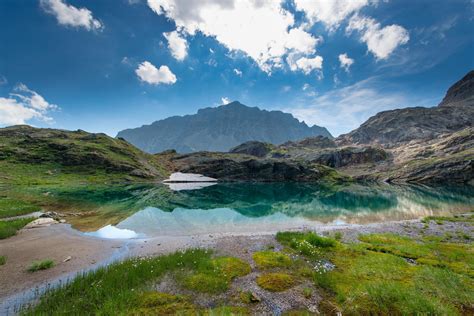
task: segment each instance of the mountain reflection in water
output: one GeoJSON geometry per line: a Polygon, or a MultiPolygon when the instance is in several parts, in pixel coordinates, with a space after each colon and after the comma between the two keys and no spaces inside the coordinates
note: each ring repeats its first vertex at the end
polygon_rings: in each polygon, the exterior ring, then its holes
{"type": "Polygon", "coordinates": [[[164,185],[116,186],[89,186],[70,188],[39,187],[27,190],[30,196],[38,195],[40,200],[47,204],[45,208],[67,211],[84,212],[82,216],[75,216],[67,219],[76,229],[92,232],[107,226],[130,230],[141,236],[187,234],[217,232],[249,232],[286,229],[318,224],[353,223],[357,224],[392,220],[413,219],[435,214],[448,214],[466,211],[474,208],[474,188],[469,186],[455,187],[402,186],[388,185],[365,185],[355,184],[347,186],[329,187],[319,185],[295,183],[220,183],[195,190],[174,191],[164,185]]]}

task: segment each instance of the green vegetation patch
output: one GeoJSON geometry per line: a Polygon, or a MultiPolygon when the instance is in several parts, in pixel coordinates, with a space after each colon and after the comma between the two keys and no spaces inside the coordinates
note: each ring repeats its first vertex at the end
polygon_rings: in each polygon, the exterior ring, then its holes
{"type": "Polygon", "coordinates": [[[5,265],[7,260],[6,256],[0,256],[0,266],[5,265]]]}
{"type": "Polygon", "coordinates": [[[323,253],[336,246],[338,243],[335,239],[320,236],[312,232],[277,232],[276,239],[283,244],[289,246],[303,255],[308,256],[315,258],[321,257],[323,253]]]}
{"type": "MultiPolygon", "coordinates": [[[[246,314],[245,309],[224,306],[213,310],[201,309],[192,304],[188,298],[164,293],[159,293],[151,290],[161,279],[165,275],[175,276],[176,280],[185,286],[189,279],[195,282],[206,282],[212,285],[213,289],[218,288],[223,289],[229,286],[230,280],[250,270],[245,267],[246,263],[237,259],[228,257],[213,259],[209,251],[198,249],[192,249],[181,252],[177,252],[169,255],[150,258],[135,258],[116,263],[79,276],[69,283],[59,288],[50,291],[41,297],[39,304],[26,311],[25,315],[73,315],[79,311],[83,314],[90,315],[166,315],[169,310],[183,311],[181,314],[202,315],[230,315],[225,311],[235,311],[235,315],[246,314]]],[[[197,290],[203,289],[196,285],[197,290]]]]}
{"type": "Polygon", "coordinates": [[[285,273],[268,273],[260,275],[257,279],[257,284],[262,288],[269,291],[275,292],[279,292],[287,290],[291,288],[296,285],[297,281],[292,275],[285,273]]]}
{"type": "Polygon", "coordinates": [[[46,260],[38,261],[32,263],[28,269],[28,272],[34,272],[42,270],[46,270],[51,268],[55,265],[53,260],[47,259],[46,260]]]}
{"type": "Polygon", "coordinates": [[[16,216],[23,215],[38,211],[40,210],[40,207],[29,203],[24,201],[17,200],[8,198],[0,198],[0,218],[4,218],[16,216]]]}
{"type": "Polygon", "coordinates": [[[190,271],[187,275],[178,277],[184,287],[197,292],[206,293],[218,293],[227,290],[231,282],[234,278],[246,275],[250,273],[251,269],[249,264],[240,259],[231,257],[220,257],[204,263],[197,267],[194,271],[190,271]]]}
{"type": "Polygon", "coordinates": [[[474,278],[474,250],[472,245],[443,242],[443,238],[425,237],[423,241],[416,241],[409,238],[391,234],[375,235],[370,234],[359,237],[360,240],[364,242],[363,246],[368,250],[385,253],[390,253],[400,257],[409,258],[415,260],[419,263],[437,267],[446,267],[456,272],[468,275],[474,278]]]}
{"type": "Polygon", "coordinates": [[[323,305],[331,306],[331,310],[339,310],[344,314],[357,315],[462,315],[471,313],[474,300],[474,285],[472,273],[474,266],[473,245],[442,242],[442,238],[425,238],[419,241],[391,234],[372,234],[360,236],[361,243],[353,244],[346,244],[335,242],[333,246],[325,247],[321,245],[316,247],[316,251],[307,251],[306,245],[311,243],[310,233],[280,233],[276,236],[280,242],[301,254],[316,267],[310,277],[306,272],[306,277],[311,278],[324,296],[323,305]],[[325,268],[318,263],[329,262],[333,264],[333,268],[325,268]]]}
{"type": "Polygon", "coordinates": [[[444,224],[444,222],[464,222],[473,224],[474,222],[474,214],[470,214],[465,216],[461,215],[449,216],[430,216],[426,217],[421,220],[424,223],[429,223],[432,221],[436,222],[438,224],[444,224]]]}
{"type": "Polygon", "coordinates": [[[137,298],[138,306],[127,312],[127,315],[144,315],[142,316],[151,315],[217,315],[221,316],[224,315],[248,315],[249,313],[247,309],[243,307],[223,306],[212,309],[204,309],[192,303],[189,297],[159,292],[144,292],[137,298]]]}
{"type": "Polygon", "coordinates": [[[22,219],[8,220],[0,221],[0,239],[5,239],[14,235],[22,228],[30,222],[34,220],[34,218],[20,218],[22,219]]]}
{"type": "Polygon", "coordinates": [[[280,252],[268,251],[261,251],[253,253],[253,259],[259,269],[268,269],[282,267],[289,267],[292,262],[291,258],[287,255],[280,252]]]}

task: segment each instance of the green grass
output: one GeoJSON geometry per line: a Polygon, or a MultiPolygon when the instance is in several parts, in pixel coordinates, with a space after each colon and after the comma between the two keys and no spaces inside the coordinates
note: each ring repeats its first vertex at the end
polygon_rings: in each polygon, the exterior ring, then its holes
{"type": "Polygon", "coordinates": [[[25,225],[34,220],[34,218],[20,218],[22,219],[8,220],[0,221],[0,239],[5,239],[10,237],[16,234],[18,230],[19,230],[25,226],[25,225]]]}
{"type": "MultiPolygon", "coordinates": [[[[82,275],[63,287],[48,292],[41,298],[38,305],[24,312],[27,315],[45,314],[50,315],[61,315],[76,314],[79,310],[81,314],[104,315],[156,315],[163,311],[175,309],[185,312],[196,307],[186,298],[153,291],[153,286],[160,282],[161,278],[166,274],[174,278],[180,284],[187,287],[190,279],[207,282],[206,285],[211,285],[213,290],[217,288],[222,290],[229,286],[231,280],[250,271],[247,263],[238,259],[229,257],[212,258],[210,251],[195,249],[163,256],[143,259],[137,258],[129,259],[120,263],[116,263],[82,275]]],[[[236,314],[246,314],[245,310],[232,307],[224,306],[218,309],[194,311],[190,314],[228,315],[228,311],[237,310],[236,314]]],[[[195,288],[198,292],[202,290],[202,284],[195,288]]]]}
{"type": "Polygon", "coordinates": [[[335,270],[316,269],[310,277],[323,295],[323,304],[349,315],[463,315],[471,313],[474,300],[474,285],[472,272],[474,268],[474,254],[472,245],[443,242],[441,238],[425,238],[418,241],[405,237],[388,234],[372,234],[360,236],[361,244],[344,244],[336,241],[331,247],[315,246],[313,250],[308,246],[313,238],[311,233],[299,233],[287,232],[276,235],[279,241],[305,257],[313,265],[324,260],[335,264],[335,270]],[[417,264],[410,264],[406,258],[414,259],[417,264]]]}
{"type": "Polygon", "coordinates": [[[0,266],[5,265],[7,260],[6,256],[0,256],[0,266]]]}
{"type": "Polygon", "coordinates": [[[384,253],[390,253],[400,257],[409,258],[414,260],[418,263],[436,267],[447,268],[456,272],[474,277],[474,249],[472,245],[447,242],[443,242],[443,237],[438,238],[426,237],[421,241],[416,241],[409,238],[390,234],[378,235],[369,235],[360,236],[359,239],[364,242],[363,247],[369,250],[384,253]]]}
{"type": "Polygon", "coordinates": [[[28,272],[34,272],[42,270],[46,270],[51,268],[54,267],[55,264],[53,260],[47,259],[45,260],[33,262],[30,266],[29,265],[28,272]]]}
{"type": "Polygon", "coordinates": [[[277,272],[279,273],[268,273],[260,275],[257,279],[257,284],[262,288],[269,291],[274,292],[279,292],[287,290],[291,288],[297,284],[297,280],[292,275],[285,273],[277,272]]]}
{"type": "Polygon", "coordinates": [[[268,269],[282,267],[288,267],[291,265],[292,261],[288,255],[279,252],[269,251],[261,251],[253,253],[253,259],[259,269],[268,269]]]}
{"type": "Polygon", "coordinates": [[[474,214],[464,216],[460,215],[452,216],[430,216],[426,217],[421,220],[424,223],[429,223],[432,221],[440,225],[444,224],[444,222],[465,222],[474,224],[474,214]]]}
{"type": "Polygon", "coordinates": [[[227,290],[232,280],[238,277],[249,274],[251,270],[250,265],[240,259],[231,257],[222,257],[214,259],[202,264],[187,275],[181,273],[177,278],[185,288],[202,293],[210,293],[212,294],[221,292],[227,290]]]}
{"type": "Polygon", "coordinates": [[[34,205],[27,202],[8,198],[0,198],[0,218],[4,218],[16,216],[23,215],[38,211],[40,210],[40,207],[34,205]]]}

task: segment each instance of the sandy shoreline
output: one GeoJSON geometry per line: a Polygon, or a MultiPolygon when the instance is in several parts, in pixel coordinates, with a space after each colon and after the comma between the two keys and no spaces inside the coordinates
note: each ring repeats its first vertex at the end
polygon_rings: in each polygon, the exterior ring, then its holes
{"type": "MultiPolygon", "coordinates": [[[[90,270],[130,256],[150,256],[164,254],[187,248],[209,248],[222,255],[229,255],[240,253],[243,257],[248,250],[256,249],[275,243],[274,232],[265,232],[241,234],[220,234],[193,236],[167,237],[158,237],[146,239],[119,240],[103,239],[87,236],[73,229],[67,224],[56,224],[51,226],[21,230],[16,236],[0,241],[1,254],[7,256],[7,263],[0,267],[0,314],[13,315],[18,306],[30,300],[49,285],[55,286],[60,282],[64,282],[80,272],[90,270]],[[31,262],[43,259],[51,259],[56,262],[56,266],[47,270],[30,273],[26,271],[31,262]],[[68,256],[72,256],[69,261],[63,262],[68,256]]],[[[323,225],[310,228],[326,236],[337,231],[343,233],[343,241],[356,241],[359,234],[388,232],[415,237],[419,235],[423,225],[420,220],[405,220],[361,225],[350,224],[346,225],[323,225]]],[[[431,225],[429,234],[440,235],[461,229],[472,236],[474,232],[471,226],[463,226],[458,223],[447,223],[443,225],[431,225]]],[[[300,229],[307,230],[308,226],[300,229]]]]}

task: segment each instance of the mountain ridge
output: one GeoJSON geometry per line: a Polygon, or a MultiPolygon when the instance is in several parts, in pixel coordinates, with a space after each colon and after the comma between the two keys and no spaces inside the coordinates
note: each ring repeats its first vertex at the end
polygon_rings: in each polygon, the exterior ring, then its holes
{"type": "Polygon", "coordinates": [[[254,107],[247,106],[237,101],[217,107],[210,107],[199,109],[196,114],[180,116],[174,116],[136,128],[120,131],[117,136],[125,139],[146,152],[155,153],[170,149],[174,149],[182,153],[201,151],[226,151],[246,141],[255,140],[278,144],[307,137],[320,135],[333,138],[326,128],[314,125],[310,127],[305,123],[299,121],[290,114],[279,111],[270,111],[254,107]]]}
{"type": "Polygon", "coordinates": [[[451,133],[474,126],[474,70],[471,70],[461,79],[448,88],[445,96],[438,106],[429,108],[421,107],[410,107],[385,111],[380,112],[366,120],[360,127],[346,134],[341,135],[336,138],[336,142],[341,145],[356,144],[378,144],[388,147],[393,146],[397,144],[419,139],[432,139],[438,137],[443,134],[451,133]]]}

